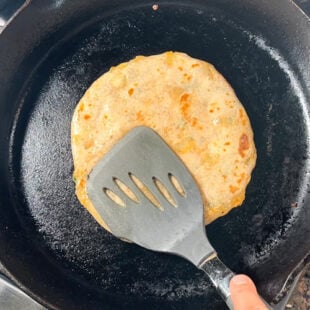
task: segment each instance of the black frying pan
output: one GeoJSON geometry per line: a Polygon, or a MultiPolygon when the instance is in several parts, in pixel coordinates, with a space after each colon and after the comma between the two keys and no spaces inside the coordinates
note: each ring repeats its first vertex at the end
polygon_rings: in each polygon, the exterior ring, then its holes
{"type": "Polygon", "coordinates": [[[303,266],[309,252],[310,222],[309,155],[310,21],[291,1],[277,0],[205,0],[159,1],[159,10],[152,10],[153,2],[120,0],[108,1],[32,0],[6,28],[0,37],[0,257],[3,271],[29,294],[49,308],[57,309],[224,309],[224,305],[202,273],[181,258],[150,252],[134,245],[123,243],[104,231],[77,201],[71,176],[73,170],[70,145],[70,123],[73,111],[78,101],[93,81],[112,66],[141,54],[150,55],[169,50],[181,51],[213,63],[232,85],[248,113],[253,126],[258,154],[258,162],[243,205],[207,227],[208,236],[223,261],[234,271],[247,273],[255,280],[262,295],[269,301],[280,299],[286,279],[303,266]]]}

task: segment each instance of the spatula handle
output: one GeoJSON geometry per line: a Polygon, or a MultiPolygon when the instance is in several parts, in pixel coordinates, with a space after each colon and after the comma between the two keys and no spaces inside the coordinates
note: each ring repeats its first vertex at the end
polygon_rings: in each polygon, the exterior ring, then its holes
{"type": "MultiPolygon", "coordinates": [[[[198,267],[203,270],[208,276],[220,295],[226,303],[230,310],[234,309],[232,301],[229,287],[230,281],[235,274],[215,255],[214,257],[201,263],[198,267]]],[[[271,310],[273,308],[265,301],[261,298],[266,305],[267,309],[271,310]]]]}
{"type": "Polygon", "coordinates": [[[217,256],[204,262],[200,264],[199,268],[203,270],[208,276],[220,295],[226,303],[229,309],[233,309],[233,306],[230,294],[229,285],[230,281],[235,274],[231,270],[225,266],[217,256]]]}

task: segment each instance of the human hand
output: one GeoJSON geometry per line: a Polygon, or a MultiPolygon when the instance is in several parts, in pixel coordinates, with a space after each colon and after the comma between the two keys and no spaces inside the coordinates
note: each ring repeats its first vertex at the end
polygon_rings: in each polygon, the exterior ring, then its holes
{"type": "Polygon", "coordinates": [[[244,275],[237,275],[232,278],[230,282],[230,286],[231,298],[234,306],[234,310],[268,310],[268,309],[261,299],[258,294],[254,283],[248,276],[244,275]]]}

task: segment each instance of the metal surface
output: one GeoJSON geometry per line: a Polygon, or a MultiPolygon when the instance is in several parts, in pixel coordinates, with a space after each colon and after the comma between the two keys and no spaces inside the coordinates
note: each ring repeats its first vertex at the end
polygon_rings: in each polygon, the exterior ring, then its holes
{"type": "Polygon", "coordinates": [[[153,2],[120,0],[60,1],[34,0],[5,28],[0,37],[0,179],[0,258],[4,272],[29,294],[51,309],[98,309],[104,304],[106,309],[199,309],[204,308],[223,309],[224,305],[206,278],[186,261],[177,257],[148,252],[136,246],[115,240],[99,226],[75,198],[70,145],[70,124],[73,111],[79,99],[93,81],[110,67],[140,54],[149,55],[171,49],[181,51],[213,63],[232,85],[248,113],[253,127],[258,154],[258,161],[242,207],[236,209],[207,227],[208,238],[225,264],[239,273],[244,272],[252,277],[261,293],[269,301],[282,299],[292,282],[286,280],[309,253],[309,142],[310,55],[309,20],[291,1],[281,0],[227,0],[159,1],[158,11],[152,10],[153,2]]]}
{"type": "Polygon", "coordinates": [[[87,184],[88,194],[95,207],[115,236],[129,240],[150,250],[175,253],[184,257],[197,266],[216,252],[205,236],[203,218],[203,208],[202,199],[198,188],[192,176],[178,157],[161,138],[152,129],[145,127],[137,127],[131,131],[122,139],[99,161],[90,174],[87,184]],[[131,174],[139,179],[149,190],[160,204],[161,210],[148,198],[132,179],[131,174]],[[174,207],[160,191],[154,181],[156,177],[173,197],[177,207],[174,207]],[[134,201],[116,184],[115,179],[121,181],[130,188],[139,201],[134,201]],[[105,194],[104,188],[108,189],[121,198],[125,205],[123,208],[105,194]],[[185,192],[183,197],[176,189],[170,179],[170,175],[174,176],[182,186],[185,192]]]}
{"type": "Polygon", "coordinates": [[[8,21],[13,19],[14,17],[18,12],[21,8],[25,2],[25,0],[13,0],[15,1],[7,0],[1,0],[0,3],[0,34],[4,28],[8,22],[8,21]]]}
{"type": "Polygon", "coordinates": [[[45,310],[45,308],[40,305],[27,295],[19,289],[12,283],[4,277],[0,275],[0,309],[3,310],[45,310]]]}
{"type": "Polygon", "coordinates": [[[203,205],[202,199],[198,186],[188,170],[180,159],[170,148],[160,136],[151,129],[146,127],[138,127],[132,130],[113,147],[96,165],[90,173],[87,183],[87,192],[95,208],[116,237],[122,238],[133,242],[148,249],[182,256],[206,273],[230,309],[234,309],[230,298],[229,283],[234,274],[216,257],[215,251],[207,239],[204,228],[203,205]],[[151,201],[145,194],[145,188],[154,197],[151,201]],[[116,179],[126,185],[125,191],[119,186],[116,179]],[[178,188],[171,180],[171,175],[178,180],[178,188]],[[119,198],[111,197],[107,194],[107,189],[119,198]],[[133,182],[132,175],[136,177],[141,183],[133,182]],[[156,185],[155,180],[161,181],[161,189],[156,185]],[[128,189],[135,195],[128,197],[128,189]],[[175,204],[170,202],[168,197],[172,197],[175,204]],[[154,205],[154,198],[158,201],[158,205],[154,205]],[[144,187],[138,186],[143,183],[144,187]]]}
{"type": "Polygon", "coordinates": [[[306,13],[309,17],[310,13],[310,0],[291,0],[294,2],[305,12],[305,15],[306,13]]]}
{"type": "Polygon", "coordinates": [[[234,309],[230,296],[229,283],[234,273],[219,260],[205,233],[202,198],[197,184],[185,165],[158,134],[150,128],[141,126],[135,128],[128,133],[96,164],[89,176],[87,183],[87,192],[94,206],[111,231],[116,237],[130,241],[151,250],[180,255],[205,272],[229,308],[234,309]],[[172,176],[176,179],[177,183],[172,182],[172,176]],[[161,182],[160,188],[157,182],[161,182]],[[108,191],[114,195],[109,195],[108,191]]]}
{"type": "MultiPolygon", "coordinates": [[[[212,283],[217,289],[221,296],[223,298],[230,309],[233,309],[233,305],[229,288],[229,284],[231,279],[234,275],[234,273],[228,268],[216,257],[214,258],[201,263],[198,267],[207,273],[212,283]]],[[[272,308],[268,305],[269,309],[271,309],[272,308]]]]}

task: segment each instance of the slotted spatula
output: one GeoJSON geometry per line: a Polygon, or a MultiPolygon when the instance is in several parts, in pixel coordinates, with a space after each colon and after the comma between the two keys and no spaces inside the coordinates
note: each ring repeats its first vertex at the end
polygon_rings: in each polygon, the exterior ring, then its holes
{"type": "Polygon", "coordinates": [[[159,135],[149,128],[145,127],[136,127],[123,138],[99,161],[90,174],[87,184],[87,192],[95,208],[116,237],[128,240],[148,249],[163,252],[180,255],[191,262],[206,273],[229,308],[233,309],[229,288],[229,283],[234,274],[219,259],[215,251],[206,236],[203,215],[203,203],[197,184],[188,170],[178,157],[162,139],[159,135]]]}

